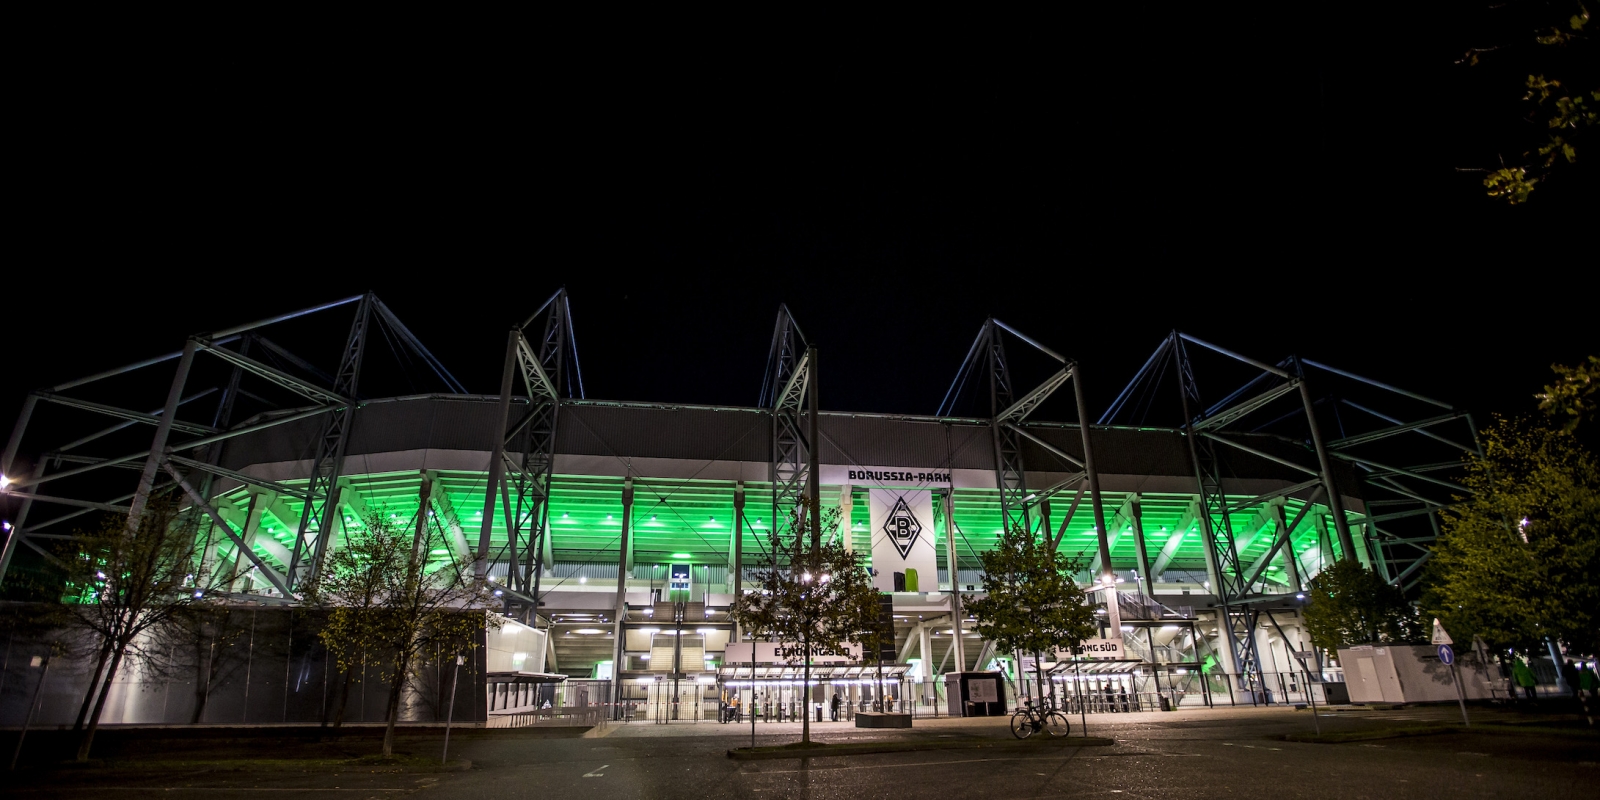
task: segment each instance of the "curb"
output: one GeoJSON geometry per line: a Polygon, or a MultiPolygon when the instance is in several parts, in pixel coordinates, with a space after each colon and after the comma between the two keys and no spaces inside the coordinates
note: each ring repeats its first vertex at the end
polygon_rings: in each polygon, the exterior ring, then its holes
{"type": "Polygon", "coordinates": [[[1325,734],[1305,733],[1285,734],[1275,738],[1289,742],[1323,744],[1339,744],[1374,740],[1463,733],[1509,736],[1550,735],[1589,739],[1600,739],[1600,734],[1581,730],[1527,726],[1514,726],[1487,723],[1474,726],[1451,725],[1418,726],[1406,728],[1393,728],[1325,734]]]}
{"type": "Polygon", "coordinates": [[[1018,748],[1031,749],[1066,748],[1111,746],[1117,743],[1114,739],[1098,737],[1067,737],[1059,739],[1044,739],[1029,743],[1022,741],[975,741],[937,742],[908,741],[861,744],[825,745],[811,749],[758,748],[754,750],[747,748],[738,748],[726,750],[727,758],[740,761],[832,757],[926,751],[1018,748]]]}

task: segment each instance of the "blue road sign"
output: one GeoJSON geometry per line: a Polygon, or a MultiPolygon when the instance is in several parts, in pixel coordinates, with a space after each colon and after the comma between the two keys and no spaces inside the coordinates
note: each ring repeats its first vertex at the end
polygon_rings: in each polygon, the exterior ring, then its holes
{"type": "Polygon", "coordinates": [[[1439,659],[1442,663],[1448,666],[1453,665],[1454,659],[1454,654],[1452,646],[1448,644],[1440,644],[1437,651],[1439,659]]]}

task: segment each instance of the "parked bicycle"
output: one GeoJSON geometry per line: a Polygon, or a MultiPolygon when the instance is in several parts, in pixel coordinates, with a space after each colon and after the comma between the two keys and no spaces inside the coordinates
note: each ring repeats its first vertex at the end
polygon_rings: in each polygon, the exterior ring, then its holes
{"type": "Polygon", "coordinates": [[[1032,700],[1028,701],[1012,715],[1010,725],[1013,735],[1019,739],[1024,739],[1042,730],[1053,736],[1066,737],[1070,732],[1070,721],[1064,714],[1057,710],[1047,701],[1036,706],[1032,700]]]}

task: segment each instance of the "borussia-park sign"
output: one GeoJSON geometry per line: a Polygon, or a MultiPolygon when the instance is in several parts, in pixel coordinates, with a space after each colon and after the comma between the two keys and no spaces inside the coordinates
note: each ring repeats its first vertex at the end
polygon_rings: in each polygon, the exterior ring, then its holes
{"type": "Polygon", "coordinates": [[[847,469],[847,477],[849,481],[890,483],[939,484],[950,484],[950,474],[932,471],[858,469],[847,469]]]}
{"type": "MultiPolygon", "coordinates": [[[[724,655],[724,663],[731,664],[767,663],[800,664],[805,658],[807,647],[798,643],[762,642],[728,643],[724,655]]],[[[861,645],[853,643],[848,643],[839,648],[828,648],[813,644],[809,647],[811,664],[850,664],[861,663],[863,659],[861,645]]]]}

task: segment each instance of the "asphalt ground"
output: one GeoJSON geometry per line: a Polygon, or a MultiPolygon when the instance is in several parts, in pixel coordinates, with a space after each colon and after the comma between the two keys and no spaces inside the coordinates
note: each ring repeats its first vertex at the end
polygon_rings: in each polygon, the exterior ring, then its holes
{"type": "MultiPolygon", "coordinates": [[[[863,798],[1096,797],[1114,800],[1223,797],[1316,798],[1593,797],[1600,780],[1600,741],[1573,726],[1571,733],[1451,734],[1336,744],[1290,743],[1275,737],[1313,729],[1310,712],[1275,707],[1089,716],[1090,734],[1118,739],[1111,747],[1067,748],[1012,740],[1004,719],[920,720],[912,731],[868,731],[829,722],[814,727],[815,739],[832,742],[896,739],[966,741],[983,748],[736,762],[725,751],[749,744],[749,727],[703,723],[613,725],[575,738],[574,731],[477,731],[453,739],[451,756],[471,759],[471,770],[422,774],[360,770],[276,771],[160,768],[161,760],[252,752],[290,758],[370,752],[376,742],[371,737],[332,744],[301,739],[230,740],[220,735],[163,746],[158,732],[108,731],[107,758],[111,764],[137,762],[142,768],[54,769],[35,764],[0,783],[0,794],[19,797],[299,797],[598,798],[863,798]]],[[[1454,705],[1391,710],[1343,710],[1318,716],[1325,732],[1460,722],[1454,705]]],[[[1473,722],[1572,726],[1574,718],[1474,707],[1473,722]]],[[[438,753],[437,732],[410,732],[397,748],[420,756],[438,753]]],[[[799,725],[758,724],[757,744],[779,744],[797,739],[799,725]]]]}

